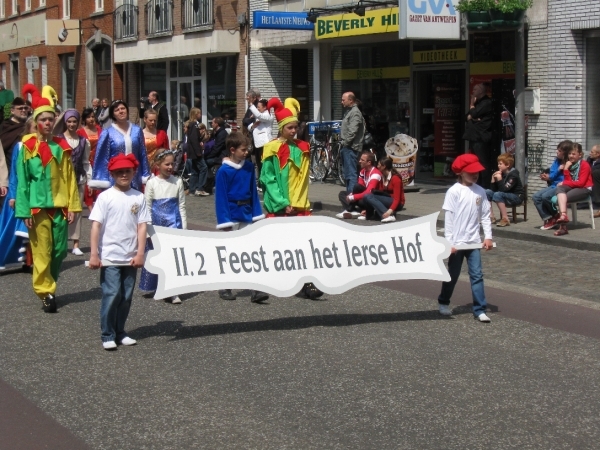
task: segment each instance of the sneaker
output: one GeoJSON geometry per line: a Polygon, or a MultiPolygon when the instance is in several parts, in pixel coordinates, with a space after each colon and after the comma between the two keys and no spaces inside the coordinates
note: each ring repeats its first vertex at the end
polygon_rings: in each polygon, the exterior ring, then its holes
{"type": "Polygon", "coordinates": [[[269,295],[266,293],[259,291],[252,291],[251,302],[256,303],[260,303],[268,299],[269,295]]]}
{"type": "Polygon", "coordinates": [[[170,303],[173,304],[181,304],[182,302],[179,296],[174,296],[170,298],[170,303]]]}
{"type": "Polygon", "coordinates": [[[106,350],[110,351],[115,350],[117,349],[117,345],[115,341],[106,341],[108,342],[103,342],[103,348],[106,350]]]}
{"type": "Polygon", "coordinates": [[[85,254],[78,248],[73,248],[72,250],[72,254],[77,256],[81,256],[85,254]]]}
{"type": "Polygon", "coordinates": [[[496,226],[499,227],[505,227],[510,226],[510,221],[507,219],[504,218],[502,219],[496,223],[496,226]]]}
{"type": "Polygon", "coordinates": [[[343,212],[336,214],[336,217],[340,219],[348,218],[352,218],[352,216],[348,211],[344,210],[343,212]],[[350,217],[345,217],[347,215],[350,217]]]}
{"type": "Polygon", "coordinates": [[[44,312],[49,313],[56,313],[57,309],[57,306],[55,296],[51,294],[49,294],[42,300],[43,304],[43,308],[44,312]]]}
{"type": "Polygon", "coordinates": [[[135,345],[137,342],[136,340],[126,336],[126,337],[122,339],[119,343],[120,345],[129,346],[135,345]]]}
{"type": "Polygon", "coordinates": [[[367,220],[367,217],[362,215],[360,215],[356,218],[359,220],[367,220]]]}
{"type": "Polygon", "coordinates": [[[198,196],[210,196],[210,194],[204,191],[196,191],[195,195],[198,196]]]}
{"type": "Polygon", "coordinates": [[[381,222],[384,223],[395,222],[396,220],[396,218],[392,215],[391,215],[386,218],[382,219],[381,222]]]}
{"type": "Polygon", "coordinates": [[[485,313],[481,313],[476,319],[483,323],[490,323],[491,321],[491,320],[485,313]]]}
{"type": "Polygon", "coordinates": [[[450,305],[439,304],[439,313],[442,315],[447,316],[451,316],[452,314],[452,310],[450,307],[450,305]]]}
{"type": "Polygon", "coordinates": [[[232,290],[228,289],[224,290],[219,290],[219,295],[221,299],[226,300],[236,300],[236,296],[232,293],[232,290]]]}
{"type": "Polygon", "coordinates": [[[550,217],[552,218],[545,220],[543,225],[539,228],[542,230],[550,230],[557,226],[556,220],[554,217],[550,217]]]}

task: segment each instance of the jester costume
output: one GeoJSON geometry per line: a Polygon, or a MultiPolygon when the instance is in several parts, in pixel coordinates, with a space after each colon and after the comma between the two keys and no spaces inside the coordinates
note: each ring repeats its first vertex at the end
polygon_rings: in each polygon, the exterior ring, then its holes
{"type": "MultiPolygon", "coordinates": [[[[263,163],[261,171],[260,180],[264,188],[263,193],[264,206],[267,211],[267,218],[278,217],[311,216],[310,203],[308,199],[309,171],[309,163],[310,155],[308,143],[297,139],[289,140],[281,138],[265,144],[263,150],[263,163]],[[286,212],[287,207],[293,208],[290,212],[286,212]]],[[[285,100],[284,106],[278,98],[271,98],[267,104],[267,110],[274,108],[280,131],[288,124],[298,121],[297,115],[301,106],[296,99],[290,98],[285,100]]],[[[312,283],[306,283],[300,293],[306,297],[315,300],[324,294],[312,283]]]]}
{"type": "MultiPolygon", "coordinates": [[[[70,157],[71,148],[66,140],[62,138],[49,136],[47,141],[41,140],[39,134],[29,134],[22,138],[22,149],[19,153],[17,164],[17,186],[15,212],[16,218],[32,220],[32,226],[28,232],[34,260],[32,281],[34,291],[42,301],[45,312],[56,312],[56,305],[54,295],[61,264],[67,253],[67,232],[68,226],[67,213],[81,212],[82,208],[79,200],[76,175],[70,157]]],[[[35,121],[41,113],[55,113],[51,94],[53,90],[47,85],[43,91],[44,98],[40,96],[35,86],[28,84],[23,87],[23,95],[31,94],[35,121]]]]}

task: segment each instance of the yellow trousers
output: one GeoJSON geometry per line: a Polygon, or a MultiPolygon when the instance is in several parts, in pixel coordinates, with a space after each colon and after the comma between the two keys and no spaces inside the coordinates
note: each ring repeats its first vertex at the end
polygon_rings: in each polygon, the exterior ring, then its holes
{"type": "Polygon", "coordinates": [[[61,265],[67,254],[68,223],[63,213],[60,209],[54,210],[47,210],[43,209],[32,216],[33,225],[29,232],[29,238],[32,250],[33,258],[33,274],[32,279],[34,292],[40,299],[44,299],[48,294],[54,294],[56,290],[56,282],[58,278],[61,265]]]}

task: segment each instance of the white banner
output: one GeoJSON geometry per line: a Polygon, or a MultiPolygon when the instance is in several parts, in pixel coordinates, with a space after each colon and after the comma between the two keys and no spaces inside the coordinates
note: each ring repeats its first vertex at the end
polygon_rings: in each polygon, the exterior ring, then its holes
{"type": "Polygon", "coordinates": [[[263,220],[238,231],[228,232],[207,232],[157,227],[149,227],[154,248],[146,258],[145,269],[160,276],[155,299],[191,292],[222,289],[253,289],[284,297],[296,294],[305,282],[312,282],[321,290],[330,294],[339,294],[364,283],[389,280],[426,279],[444,281],[451,279],[442,261],[450,255],[450,245],[444,238],[436,236],[437,213],[415,219],[376,226],[359,226],[327,217],[276,218],[263,220]]]}
{"type": "Polygon", "coordinates": [[[400,39],[460,39],[460,14],[455,8],[454,3],[458,4],[458,0],[399,0],[400,14],[400,20],[399,35],[400,39]]]}

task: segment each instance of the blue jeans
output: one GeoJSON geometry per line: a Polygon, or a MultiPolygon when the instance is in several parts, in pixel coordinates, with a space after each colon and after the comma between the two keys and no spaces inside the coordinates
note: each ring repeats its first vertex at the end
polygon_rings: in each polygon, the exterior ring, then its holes
{"type": "Polygon", "coordinates": [[[547,220],[551,218],[555,213],[555,212],[552,206],[552,197],[556,195],[556,187],[547,187],[538,191],[532,196],[532,200],[542,220],[547,220]]]}
{"type": "Polygon", "coordinates": [[[354,185],[357,183],[358,177],[358,154],[359,153],[350,148],[344,147],[341,150],[341,155],[343,168],[344,178],[346,181],[346,190],[348,193],[352,193],[354,185]]]}
{"type": "Polygon", "coordinates": [[[492,201],[496,203],[503,203],[509,206],[515,206],[520,205],[523,201],[519,196],[513,193],[509,192],[501,192],[497,191],[495,192],[489,189],[486,189],[486,193],[488,201],[492,201]]]}
{"type": "MultiPolygon", "coordinates": [[[[381,218],[385,212],[386,213],[391,206],[394,200],[393,197],[369,193],[363,199],[365,203],[376,211],[381,218]]],[[[398,205],[397,211],[402,209],[402,205],[398,205]]]]}
{"type": "Polygon", "coordinates": [[[438,304],[449,305],[452,294],[459,277],[461,270],[463,258],[467,258],[468,271],[470,279],[473,301],[473,313],[476,318],[486,311],[487,302],[485,297],[483,275],[481,261],[481,254],[479,249],[473,250],[459,250],[455,253],[450,255],[448,262],[448,269],[451,279],[449,282],[443,282],[441,292],[438,298],[438,304]]]}
{"type": "Polygon", "coordinates": [[[190,171],[191,173],[189,183],[189,189],[190,193],[203,190],[205,184],[206,184],[208,172],[208,168],[206,163],[203,158],[196,158],[198,159],[187,160],[192,162],[190,162],[190,171]]]}
{"type": "Polygon", "coordinates": [[[119,342],[127,336],[124,329],[125,324],[130,310],[137,272],[136,268],[129,266],[108,266],[101,268],[100,277],[100,282],[102,290],[102,299],[100,313],[100,317],[102,336],[101,334],[102,342],[115,341],[119,342]]]}

